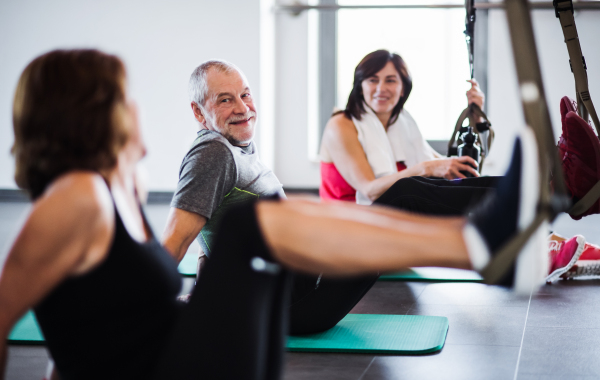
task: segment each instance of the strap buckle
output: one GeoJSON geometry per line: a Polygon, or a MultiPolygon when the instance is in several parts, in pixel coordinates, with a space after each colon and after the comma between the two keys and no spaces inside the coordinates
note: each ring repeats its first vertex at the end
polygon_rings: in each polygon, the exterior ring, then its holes
{"type": "Polygon", "coordinates": [[[574,13],[574,9],[572,0],[553,0],[553,5],[555,9],[555,14],[556,18],[560,18],[559,13],[562,11],[566,11],[570,10],[573,14],[574,13]]]}
{"type": "Polygon", "coordinates": [[[476,124],[476,128],[478,132],[484,132],[489,130],[491,126],[491,124],[487,121],[483,121],[485,122],[477,123],[476,124]]]}

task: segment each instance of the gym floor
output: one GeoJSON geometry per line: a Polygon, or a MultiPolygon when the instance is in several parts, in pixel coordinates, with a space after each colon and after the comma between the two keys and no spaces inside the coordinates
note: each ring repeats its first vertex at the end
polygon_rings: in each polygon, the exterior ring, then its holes
{"type": "MultiPolygon", "coordinates": [[[[600,300],[596,286],[600,285],[600,279],[561,281],[542,287],[539,293],[530,297],[518,298],[503,288],[472,283],[378,282],[354,309],[353,313],[400,314],[448,316],[450,326],[445,346],[439,353],[420,356],[380,356],[353,354],[323,354],[293,353],[287,354],[284,380],[349,379],[363,380],[374,379],[461,379],[511,379],[528,380],[555,379],[588,380],[600,378],[600,300]]],[[[45,347],[10,345],[6,380],[32,379],[41,380],[44,375],[48,357],[45,347]]],[[[0,203],[0,263],[4,261],[8,247],[29,209],[29,203],[0,203]]],[[[600,215],[591,216],[576,222],[562,214],[554,223],[553,230],[568,238],[577,233],[584,235],[589,242],[600,244],[600,234],[596,233],[600,222],[600,215]]],[[[168,211],[168,204],[147,205],[146,212],[156,234],[161,235],[168,211]]],[[[184,291],[188,291],[193,284],[193,279],[184,279],[184,291]]]]}

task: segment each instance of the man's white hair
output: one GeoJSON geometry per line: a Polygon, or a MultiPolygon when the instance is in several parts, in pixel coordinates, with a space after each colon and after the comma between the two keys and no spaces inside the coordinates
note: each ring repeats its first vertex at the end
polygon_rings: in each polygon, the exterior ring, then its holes
{"type": "Polygon", "coordinates": [[[208,70],[213,69],[222,72],[228,73],[237,72],[243,76],[243,74],[239,68],[233,64],[223,60],[209,60],[199,65],[192,73],[189,80],[188,91],[190,101],[200,107],[204,105],[208,91],[207,78],[208,70]]]}

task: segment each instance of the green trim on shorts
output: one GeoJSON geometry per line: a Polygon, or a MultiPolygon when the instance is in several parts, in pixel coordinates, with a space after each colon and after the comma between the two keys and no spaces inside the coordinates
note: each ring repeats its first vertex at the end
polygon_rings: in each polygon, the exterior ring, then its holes
{"type": "Polygon", "coordinates": [[[228,210],[238,204],[259,198],[260,195],[235,187],[225,196],[223,201],[207,222],[200,232],[197,239],[206,254],[210,255],[212,246],[217,232],[216,230],[220,224],[221,220],[228,210]]]}

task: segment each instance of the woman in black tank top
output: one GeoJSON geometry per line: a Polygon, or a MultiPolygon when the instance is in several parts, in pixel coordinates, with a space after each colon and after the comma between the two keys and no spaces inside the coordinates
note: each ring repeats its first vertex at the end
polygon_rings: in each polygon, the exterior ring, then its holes
{"type": "Polygon", "coordinates": [[[4,372],[6,338],[15,322],[30,308],[34,308],[61,379],[279,379],[282,369],[282,355],[287,322],[289,275],[285,267],[312,274],[348,276],[398,270],[410,266],[442,266],[471,267],[463,236],[464,219],[433,219],[372,207],[365,209],[355,205],[319,204],[309,201],[243,203],[224,216],[221,225],[228,227],[216,237],[213,256],[207,265],[188,304],[181,306],[175,301],[180,285],[175,263],[155,239],[140,208],[135,191],[135,166],[145,153],[134,107],[125,94],[125,69],[119,58],[93,50],[52,51],[33,60],[23,72],[17,87],[13,109],[15,139],[16,183],[29,192],[34,202],[28,218],[10,250],[0,278],[0,379],[4,372]]]}

